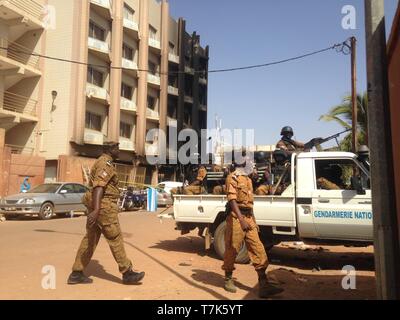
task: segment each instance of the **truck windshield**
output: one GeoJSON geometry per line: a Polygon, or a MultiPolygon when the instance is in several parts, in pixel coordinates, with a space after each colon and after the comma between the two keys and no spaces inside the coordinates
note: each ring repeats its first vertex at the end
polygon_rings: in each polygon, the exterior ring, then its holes
{"type": "Polygon", "coordinates": [[[42,184],[33,189],[30,193],[54,193],[60,188],[61,184],[42,184]]]}

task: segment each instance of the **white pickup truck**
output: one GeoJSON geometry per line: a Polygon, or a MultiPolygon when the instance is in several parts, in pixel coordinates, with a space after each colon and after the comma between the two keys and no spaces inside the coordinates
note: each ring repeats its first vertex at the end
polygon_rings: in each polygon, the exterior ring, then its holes
{"type": "MultiPolygon", "coordinates": [[[[273,246],[283,241],[302,241],[309,243],[367,246],[373,243],[373,220],[371,200],[371,193],[369,185],[369,166],[358,159],[356,154],[342,152],[311,152],[292,155],[291,160],[290,173],[287,177],[289,186],[280,196],[255,196],[254,211],[255,217],[260,229],[260,236],[267,250],[273,246]],[[324,190],[317,181],[321,175],[332,167],[341,168],[341,177],[340,190],[324,190]]],[[[226,197],[215,195],[199,195],[193,196],[175,195],[173,217],[176,221],[177,229],[184,234],[197,228],[204,231],[207,249],[212,242],[218,255],[222,258],[224,253],[225,214],[226,197]]],[[[244,245],[238,255],[237,262],[248,262],[247,248],[244,245]]]]}

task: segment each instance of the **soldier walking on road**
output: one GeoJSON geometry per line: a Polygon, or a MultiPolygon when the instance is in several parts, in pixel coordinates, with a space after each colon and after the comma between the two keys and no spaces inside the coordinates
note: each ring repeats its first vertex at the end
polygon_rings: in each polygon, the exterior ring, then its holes
{"type": "Polygon", "coordinates": [[[256,223],[253,211],[254,198],[252,182],[249,176],[252,172],[252,167],[249,163],[249,158],[243,165],[237,165],[237,169],[227,178],[227,195],[231,213],[227,216],[227,224],[225,236],[225,248],[224,263],[222,269],[225,270],[225,290],[229,292],[236,293],[236,288],[233,279],[234,264],[238,253],[244,240],[246,244],[251,261],[257,272],[259,281],[259,298],[265,298],[283,292],[283,289],[274,286],[268,282],[266,271],[269,264],[265,249],[259,237],[259,229],[256,223]]]}
{"type": "Polygon", "coordinates": [[[77,253],[76,259],[72,269],[73,271],[68,279],[68,284],[92,283],[91,279],[84,275],[83,271],[90,262],[101,236],[103,234],[109,245],[115,260],[119,266],[119,270],[123,275],[122,279],[124,284],[129,285],[137,284],[144,278],[145,272],[136,273],[132,269],[132,263],[127,257],[124,246],[118,215],[118,207],[117,202],[120,195],[118,187],[118,179],[116,170],[113,162],[119,157],[119,143],[115,142],[109,142],[104,144],[104,153],[96,162],[91,170],[89,182],[90,191],[87,192],[83,198],[83,202],[87,208],[88,215],[86,228],[87,232],[83,240],[77,253]]]}

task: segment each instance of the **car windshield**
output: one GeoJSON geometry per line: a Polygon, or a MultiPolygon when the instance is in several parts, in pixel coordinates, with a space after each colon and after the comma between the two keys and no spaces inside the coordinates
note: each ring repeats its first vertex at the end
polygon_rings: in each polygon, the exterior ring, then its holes
{"type": "Polygon", "coordinates": [[[61,185],[62,184],[44,184],[38,186],[31,191],[29,192],[32,193],[54,193],[58,190],[61,185]]]}

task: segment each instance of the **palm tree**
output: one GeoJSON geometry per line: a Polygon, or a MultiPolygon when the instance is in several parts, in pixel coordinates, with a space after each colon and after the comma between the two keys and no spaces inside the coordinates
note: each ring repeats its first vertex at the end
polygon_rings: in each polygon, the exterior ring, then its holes
{"type": "MultiPolygon", "coordinates": [[[[345,129],[352,129],[352,100],[351,96],[346,96],[343,100],[341,104],[332,108],[327,114],[321,116],[319,120],[328,121],[334,121],[338,123],[345,129]]],[[[357,95],[358,120],[357,129],[358,130],[357,141],[358,145],[368,145],[368,100],[367,91],[362,95],[357,95]]],[[[340,142],[340,149],[344,151],[348,151],[352,150],[352,133],[350,133],[340,142]]]]}

